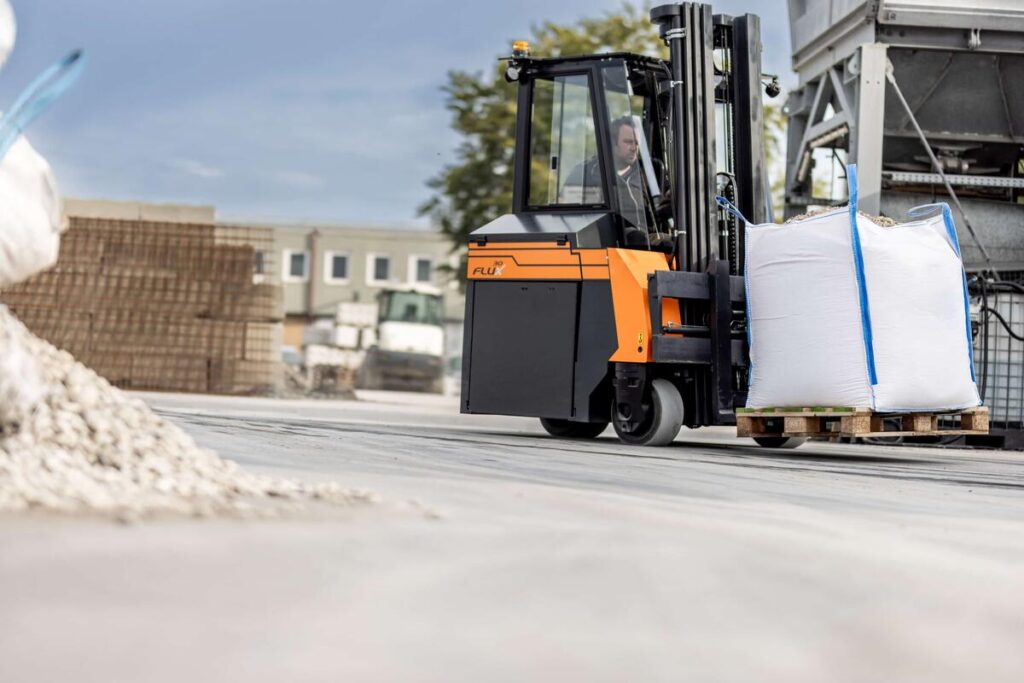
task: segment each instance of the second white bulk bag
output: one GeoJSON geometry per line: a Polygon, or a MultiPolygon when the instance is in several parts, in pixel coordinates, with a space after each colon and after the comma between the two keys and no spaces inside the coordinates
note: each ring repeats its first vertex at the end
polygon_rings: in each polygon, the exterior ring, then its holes
{"type": "Polygon", "coordinates": [[[912,210],[909,222],[886,228],[857,213],[856,168],[849,165],[850,206],[786,224],[746,225],[745,268],[750,349],[749,408],[822,406],[868,407],[879,412],[955,410],[980,405],[974,375],[967,292],[959,245],[948,207],[942,203],[912,210]]]}

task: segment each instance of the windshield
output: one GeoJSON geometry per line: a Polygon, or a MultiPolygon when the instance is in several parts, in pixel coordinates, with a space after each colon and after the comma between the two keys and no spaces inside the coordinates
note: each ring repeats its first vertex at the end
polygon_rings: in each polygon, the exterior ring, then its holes
{"type": "Polygon", "coordinates": [[[598,159],[596,130],[591,104],[589,78],[585,73],[549,78],[537,78],[533,83],[533,102],[531,116],[529,183],[528,204],[532,206],[565,205],[603,205],[601,169],[598,159]]]}
{"type": "Polygon", "coordinates": [[[407,322],[442,326],[442,309],[440,296],[415,292],[385,292],[380,295],[379,303],[380,307],[379,316],[380,322],[407,322]]]}
{"type": "Polygon", "coordinates": [[[644,114],[645,98],[634,93],[627,67],[622,63],[603,68],[604,89],[610,120],[610,134],[616,174],[620,213],[628,225],[634,227],[632,231],[627,232],[626,238],[628,246],[650,246],[650,237],[656,230],[653,207],[662,194],[664,165],[653,161],[646,133],[641,116],[644,114]]]}

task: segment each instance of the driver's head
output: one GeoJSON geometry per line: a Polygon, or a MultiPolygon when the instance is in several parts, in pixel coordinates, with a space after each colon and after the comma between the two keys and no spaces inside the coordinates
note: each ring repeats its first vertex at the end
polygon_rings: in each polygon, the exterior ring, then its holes
{"type": "Polygon", "coordinates": [[[627,116],[612,121],[611,128],[615,160],[617,165],[630,165],[636,162],[638,155],[638,138],[632,119],[627,116]]]}

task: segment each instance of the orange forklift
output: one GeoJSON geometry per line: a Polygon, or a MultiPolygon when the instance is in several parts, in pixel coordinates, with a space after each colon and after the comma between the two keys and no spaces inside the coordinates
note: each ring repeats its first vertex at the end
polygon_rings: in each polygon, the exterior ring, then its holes
{"type": "MultiPolygon", "coordinates": [[[[624,52],[548,59],[530,57],[528,44],[516,42],[505,77],[518,85],[513,211],[472,232],[469,241],[461,412],[538,417],[550,435],[568,438],[594,438],[611,423],[622,442],[663,446],[673,441],[682,426],[735,425],[735,408],[745,404],[748,358],[743,270],[744,225],[716,206],[715,195],[725,196],[756,224],[770,220],[763,155],[762,91],[776,96],[779,84],[762,77],[759,17],[715,15],[705,3],[678,3],[652,8],[651,18],[669,48],[669,61],[624,52]]],[[[781,446],[766,437],[762,446],[781,446]]]]}

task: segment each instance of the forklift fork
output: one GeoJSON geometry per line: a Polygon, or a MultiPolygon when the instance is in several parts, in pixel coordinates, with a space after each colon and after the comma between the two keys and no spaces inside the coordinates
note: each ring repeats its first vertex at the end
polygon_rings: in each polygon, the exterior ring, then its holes
{"type": "Polygon", "coordinates": [[[706,272],[698,273],[683,271],[657,271],[650,274],[648,282],[648,300],[650,309],[652,362],[657,366],[696,369],[706,368],[710,375],[710,386],[706,388],[710,411],[710,424],[735,424],[735,407],[745,404],[746,394],[734,388],[735,369],[748,366],[748,352],[744,321],[745,291],[743,277],[730,275],[728,260],[718,260],[711,263],[706,272]],[[678,299],[684,324],[664,324],[662,315],[663,301],[667,298],[678,299]]]}

